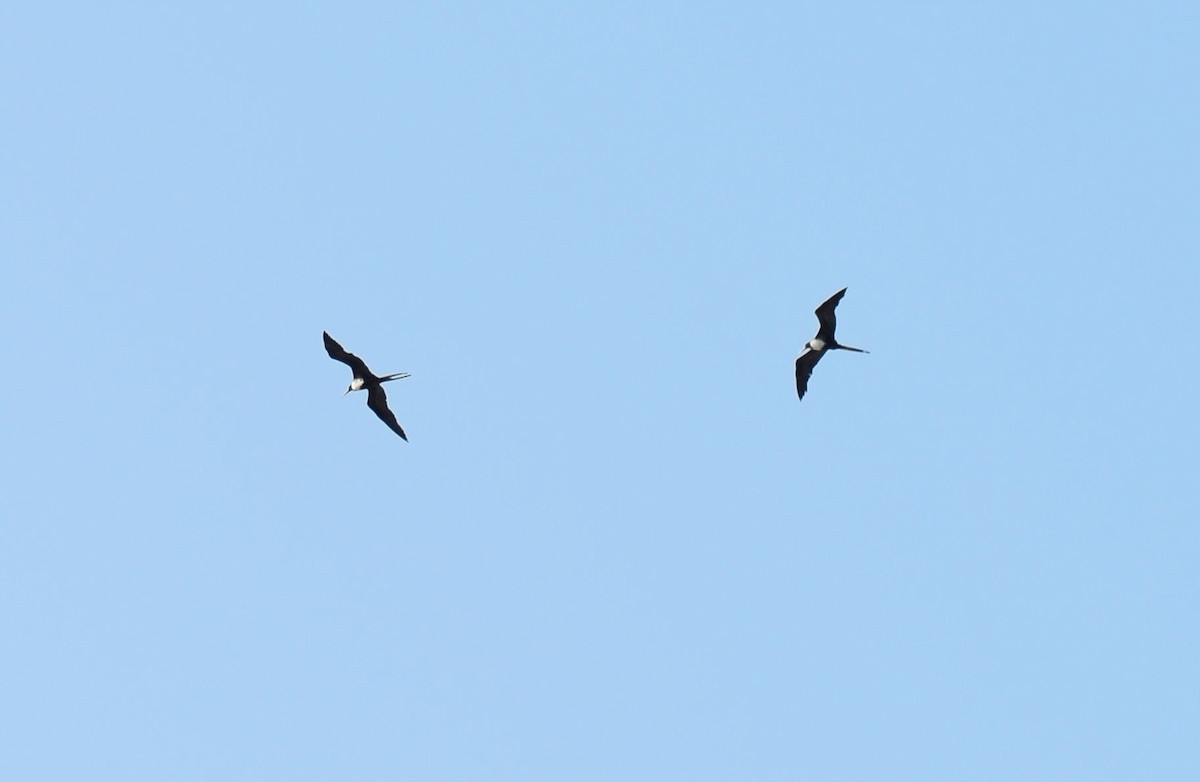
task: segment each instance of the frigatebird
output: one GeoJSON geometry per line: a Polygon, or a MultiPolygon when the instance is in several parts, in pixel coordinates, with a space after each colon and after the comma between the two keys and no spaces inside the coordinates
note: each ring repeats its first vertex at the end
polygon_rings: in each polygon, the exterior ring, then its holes
{"type": "Polygon", "coordinates": [[[835,310],[848,288],[844,288],[831,296],[814,311],[820,323],[816,336],[808,342],[796,360],[796,381],[798,397],[802,400],[806,392],[808,381],[815,366],[828,350],[841,349],[864,353],[870,352],[863,349],[839,344],[835,338],[836,321],[835,310]]]}
{"type": "Polygon", "coordinates": [[[380,377],[373,374],[362,359],[347,351],[326,332],[323,332],[324,344],[328,354],[331,358],[346,364],[352,369],[353,379],[345,393],[366,389],[368,393],[367,406],[393,431],[407,442],[407,436],[399,424],[394,414],[388,407],[386,394],[381,385],[386,382],[409,377],[409,373],[396,373],[380,377]]]}

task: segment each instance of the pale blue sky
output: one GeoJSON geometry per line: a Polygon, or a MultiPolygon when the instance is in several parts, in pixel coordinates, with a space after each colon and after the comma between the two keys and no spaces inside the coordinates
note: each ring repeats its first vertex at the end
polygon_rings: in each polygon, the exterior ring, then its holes
{"type": "Polygon", "coordinates": [[[1200,7],[1193,3],[233,3],[196,5],[29,3],[0,13],[0,323],[7,337],[0,513],[0,778],[18,780],[1105,780],[1200,778],[1198,450],[1200,7]],[[412,372],[389,392],[410,444],[387,431],[321,348],[323,328],[381,372],[412,372]],[[815,329],[814,306],[845,285],[838,335],[873,352],[827,356],[797,403],[792,360],[815,329]]]}

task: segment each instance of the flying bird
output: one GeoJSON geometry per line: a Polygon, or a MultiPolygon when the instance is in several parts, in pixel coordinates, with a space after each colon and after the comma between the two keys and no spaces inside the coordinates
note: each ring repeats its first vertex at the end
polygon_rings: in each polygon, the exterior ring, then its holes
{"type": "Polygon", "coordinates": [[[837,349],[848,350],[863,353],[870,352],[863,349],[840,344],[835,339],[836,320],[835,309],[848,288],[843,288],[829,298],[814,311],[820,323],[816,336],[808,342],[796,360],[796,384],[799,398],[803,399],[813,369],[827,351],[837,349]]]}
{"type": "Polygon", "coordinates": [[[407,436],[399,424],[394,414],[388,407],[386,394],[381,385],[386,382],[409,377],[409,373],[397,373],[380,377],[373,374],[362,359],[347,351],[326,332],[323,332],[324,345],[331,358],[346,364],[352,369],[353,379],[345,393],[366,389],[368,393],[367,405],[389,428],[407,442],[407,436]]]}

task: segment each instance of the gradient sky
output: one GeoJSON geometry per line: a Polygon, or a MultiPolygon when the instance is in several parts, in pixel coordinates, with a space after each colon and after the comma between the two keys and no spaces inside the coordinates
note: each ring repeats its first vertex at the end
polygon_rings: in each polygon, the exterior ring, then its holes
{"type": "Polygon", "coordinates": [[[1200,7],[1193,2],[599,3],[26,3],[0,11],[0,320],[6,339],[0,506],[0,778],[16,780],[920,780],[1200,779],[1200,585],[1198,372],[1200,273],[1200,7]],[[323,353],[324,329],[380,372],[412,372],[388,391],[411,443],[399,441],[346,388],[350,373],[323,353]],[[828,355],[797,402],[792,360],[817,327],[812,309],[844,285],[838,336],[872,353],[828,355]]]}

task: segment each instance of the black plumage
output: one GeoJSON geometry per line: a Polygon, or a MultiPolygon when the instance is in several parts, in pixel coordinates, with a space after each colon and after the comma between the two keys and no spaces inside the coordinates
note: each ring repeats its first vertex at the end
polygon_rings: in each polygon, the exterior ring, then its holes
{"type": "Polygon", "coordinates": [[[326,332],[323,332],[324,345],[330,358],[346,364],[352,369],[353,380],[345,393],[364,389],[368,391],[367,405],[389,428],[407,442],[407,436],[388,405],[387,396],[381,384],[389,381],[409,377],[409,373],[397,373],[380,377],[373,374],[362,359],[347,351],[326,332]]]}
{"type": "Polygon", "coordinates": [[[844,288],[831,296],[814,311],[820,325],[816,336],[807,343],[795,362],[797,394],[801,400],[805,395],[808,383],[814,368],[828,350],[841,349],[865,353],[870,352],[863,349],[839,344],[835,339],[836,323],[835,309],[848,289],[844,288]]]}

